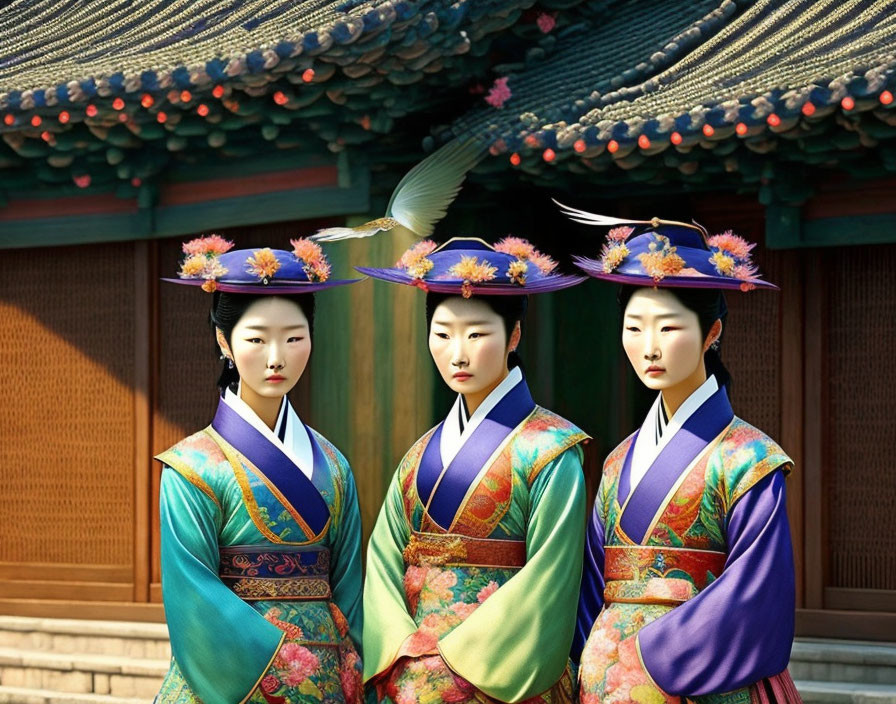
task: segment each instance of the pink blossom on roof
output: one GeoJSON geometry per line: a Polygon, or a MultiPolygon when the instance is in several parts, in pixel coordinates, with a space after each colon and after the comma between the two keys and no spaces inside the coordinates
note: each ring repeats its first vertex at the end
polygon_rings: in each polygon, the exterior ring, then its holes
{"type": "Polygon", "coordinates": [[[496,108],[502,108],[505,102],[511,98],[512,92],[507,84],[509,79],[508,77],[500,77],[495,80],[487,95],[484,99],[490,105],[496,108]]]}
{"type": "Polygon", "coordinates": [[[551,32],[556,25],[556,21],[553,15],[543,12],[538,14],[536,22],[541,32],[546,34],[551,32]]]}

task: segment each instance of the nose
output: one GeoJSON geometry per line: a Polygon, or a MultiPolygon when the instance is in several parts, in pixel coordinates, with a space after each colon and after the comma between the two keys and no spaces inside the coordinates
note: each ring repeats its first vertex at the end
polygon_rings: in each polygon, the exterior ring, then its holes
{"type": "Polygon", "coordinates": [[[451,350],[451,365],[460,368],[467,366],[469,362],[465,346],[462,339],[458,339],[454,343],[451,350]]]}
{"type": "Polygon", "coordinates": [[[267,367],[272,370],[277,371],[281,370],[285,364],[280,345],[272,344],[269,349],[267,363],[267,367]]]}
{"type": "Polygon", "coordinates": [[[651,333],[647,333],[644,338],[644,342],[645,346],[644,351],[644,358],[651,362],[659,360],[662,356],[662,352],[659,348],[655,336],[651,333]]]}

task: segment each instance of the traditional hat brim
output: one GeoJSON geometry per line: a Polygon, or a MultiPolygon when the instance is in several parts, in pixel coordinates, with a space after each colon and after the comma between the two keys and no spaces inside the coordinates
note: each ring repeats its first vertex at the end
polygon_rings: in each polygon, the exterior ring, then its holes
{"type": "Polygon", "coordinates": [[[759,289],[780,290],[778,286],[759,278],[742,279],[719,276],[681,276],[669,275],[657,281],[649,275],[624,274],[616,272],[604,273],[602,262],[596,260],[578,256],[573,256],[573,263],[591,277],[616,283],[647,287],[669,288],[715,289],[738,290],[744,290],[744,286],[759,289]]]}
{"type": "MultiPolygon", "coordinates": [[[[575,275],[553,275],[536,280],[531,280],[523,286],[511,283],[497,282],[484,282],[470,285],[469,290],[473,295],[524,295],[550,292],[574,286],[584,281],[588,277],[575,275]]],[[[439,293],[456,293],[461,296],[464,289],[462,280],[438,280],[416,279],[412,277],[403,270],[392,268],[380,269],[382,268],[353,267],[359,272],[367,276],[388,282],[418,287],[424,290],[439,293]]]]}
{"type": "MultiPolygon", "coordinates": [[[[225,281],[215,281],[215,290],[230,293],[240,293],[260,295],[294,294],[311,293],[327,289],[359,282],[364,279],[349,279],[345,280],[330,280],[323,282],[293,281],[286,280],[272,283],[265,285],[261,283],[229,283],[225,281]]],[[[161,280],[170,283],[193,286],[202,286],[206,280],[200,279],[161,278],[161,280]]]]}

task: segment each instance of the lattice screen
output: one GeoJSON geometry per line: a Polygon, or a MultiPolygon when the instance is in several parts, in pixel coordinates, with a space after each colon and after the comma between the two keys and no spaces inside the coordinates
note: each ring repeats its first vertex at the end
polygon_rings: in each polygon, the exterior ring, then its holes
{"type": "Polygon", "coordinates": [[[133,549],[134,440],[133,385],[134,345],[134,257],[132,244],[107,244],[39,250],[4,250],[0,294],[0,477],[0,562],[67,563],[81,565],[131,565],[133,549]]]}
{"type": "Polygon", "coordinates": [[[896,481],[891,454],[896,440],[896,368],[892,357],[896,345],[896,298],[892,275],[896,262],[896,246],[841,248],[829,256],[826,263],[829,304],[829,324],[827,338],[829,405],[828,504],[831,587],[896,590],[896,481]]]}

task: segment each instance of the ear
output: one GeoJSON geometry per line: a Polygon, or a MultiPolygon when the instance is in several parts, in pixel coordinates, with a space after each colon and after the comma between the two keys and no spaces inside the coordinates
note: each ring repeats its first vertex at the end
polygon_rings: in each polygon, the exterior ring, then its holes
{"type": "Polygon", "coordinates": [[[703,346],[703,352],[705,353],[713,343],[717,341],[721,335],[722,331],[722,324],[721,320],[717,319],[710,328],[703,346]]]}
{"type": "Polygon", "coordinates": [[[521,326],[519,321],[517,321],[511,334],[509,342],[509,351],[512,352],[516,350],[520,342],[521,338],[521,326]]]}
{"type": "Polygon", "coordinates": [[[233,358],[232,353],[221,329],[216,327],[215,330],[215,334],[216,340],[218,344],[222,354],[227,358],[232,360],[233,358]]]}

